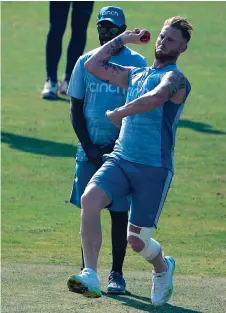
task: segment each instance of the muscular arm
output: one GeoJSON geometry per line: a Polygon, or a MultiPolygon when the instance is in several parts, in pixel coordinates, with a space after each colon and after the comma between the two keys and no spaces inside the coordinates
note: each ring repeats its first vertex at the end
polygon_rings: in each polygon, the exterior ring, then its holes
{"type": "Polygon", "coordinates": [[[150,41],[142,41],[141,39],[145,34],[147,30],[139,30],[137,29],[133,31],[126,31],[110,41],[104,45],[85,62],[85,67],[88,72],[100,79],[111,84],[116,85],[122,88],[128,88],[128,80],[130,71],[132,67],[123,66],[109,62],[110,58],[128,43],[141,44],[146,44],[150,41]]]}
{"type": "MultiPolygon", "coordinates": [[[[183,101],[185,93],[186,80],[182,73],[178,71],[170,71],[164,75],[159,85],[151,91],[147,93],[135,100],[119,108],[118,108],[111,112],[106,113],[112,120],[115,118],[119,120],[127,116],[132,115],[143,113],[150,111],[154,109],[160,105],[163,104],[169,100],[171,100],[176,104],[181,104],[183,101]]],[[[119,124],[118,122],[114,124],[119,124]]]]}
{"type": "Polygon", "coordinates": [[[101,150],[99,146],[92,143],[90,138],[86,124],[86,122],[83,111],[84,101],[84,100],[77,99],[73,97],[71,97],[71,104],[70,117],[73,128],[86,154],[88,158],[96,167],[100,167],[102,163],[102,157],[101,150]]]}
{"type": "Polygon", "coordinates": [[[73,97],[71,97],[70,117],[73,128],[84,150],[86,150],[86,148],[92,144],[89,135],[86,125],[86,123],[83,111],[84,101],[83,99],[77,99],[73,97]]]}
{"type": "Polygon", "coordinates": [[[119,36],[110,41],[103,46],[85,62],[85,67],[88,72],[100,79],[108,83],[124,88],[128,88],[128,80],[130,68],[113,63],[109,62],[109,59],[123,47],[124,47],[124,42],[120,34],[119,36]]]}
{"type": "Polygon", "coordinates": [[[97,169],[102,165],[102,158],[103,154],[107,154],[112,152],[114,147],[114,143],[106,145],[103,147],[97,144],[93,144],[90,138],[88,130],[86,125],[86,121],[83,110],[84,104],[84,100],[76,99],[78,98],[71,97],[71,104],[70,117],[73,128],[86,154],[89,160],[90,161],[95,165],[97,169]]]}

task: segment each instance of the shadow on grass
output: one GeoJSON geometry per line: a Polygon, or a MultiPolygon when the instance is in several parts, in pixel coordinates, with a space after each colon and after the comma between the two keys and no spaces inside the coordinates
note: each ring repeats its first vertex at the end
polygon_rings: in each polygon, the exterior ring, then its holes
{"type": "MultiPolygon", "coordinates": [[[[6,132],[2,132],[2,142],[9,144],[10,148],[20,150],[26,152],[54,157],[74,157],[76,153],[76,146],[64,143],[59,143],[51,141],[29,137],[15,134],[6,132]]],[[[199,132],[220,135],[226,135],[226,132],[220,130],[212,129],[212,126],[207,124],[198,122],[194,122],[189,120],[182,119],[179,123],[179,128],[189,128],[199,132]]],[[[62,98],[66,101],[68,99],[62,98]]]]}
{"type": "Polygon", "coordinates": [[[70,103],[70,98],[58,96],[56,99],[41,99],[41,100],[49,102],[54,101],[52,102],[59,101],[70,103]]]}
{"type": "Polygon", "coordinates": [[[10,148],[19,150],[35,154],[44,155],[52,157],[75,157],[76,153],[76,146],[69,144],[63,143],[59,143],[51,141],[40,139],[18,135],[6,132],[2,132],[1,137],[1,141],[8,144],[10,148]]]}
{"type": "Polygon", "coordinates": [[[125,306],[134,308],[141,311],[152,313],[203,313],[200,311],[196,311],[176,306],[169,304],[164,304],[166,305],[160,307],[156,307],[152,306],[150,299],[151,298],[136,295],[129,292],[128,292],[124,295],[114,295],[106,294],[108,293],[102,291],[102,294],[107,297],[119,301],[125,306]]]}
{"type": "Polygon", "coordinates": [[[226,135],[226,132],[219,130],[213,129],[211,125],[205,123],[192,121],[191,120],[181,119],[179,123],[178,127],[183,128],[187,128],[192,129],[198,132],[213,134],[220,135],[226,135]]]}

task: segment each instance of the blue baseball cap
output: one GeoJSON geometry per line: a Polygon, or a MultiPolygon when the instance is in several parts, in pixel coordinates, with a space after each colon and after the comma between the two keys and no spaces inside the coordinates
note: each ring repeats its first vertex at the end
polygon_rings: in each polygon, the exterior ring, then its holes
{"type": "Polygon", "coordinates": [[[98,22],[105,21],[109,21],[116,25],[116,26],[120,27],[124,25],[125,25],[125,16],[122,9],[118,7],[114,6],[106,6],[108,7],[103,7],[100,11],[98,15],[98,22]]]}

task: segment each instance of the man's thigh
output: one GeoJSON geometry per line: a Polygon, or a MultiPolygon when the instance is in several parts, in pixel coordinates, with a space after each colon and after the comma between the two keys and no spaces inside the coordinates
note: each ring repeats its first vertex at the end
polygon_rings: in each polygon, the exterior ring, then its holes
{"type": "Polygon", "coordinates": [[[129,181],[124,172],[118,165],[116,161],[113,157],[107,157],[105,162],[101,167],[90,180],[89,184],[94,184],[98,187],[102,189],[108,196],[111,202],[108,208],[113,211],[129,211],[129,203],[128,196],[130,193],[130,186],[129,181]]]}
{"type": "Polygon", "coordinates": [[[96,167],[89,161],[77,161],[76,163],[74,179],[70,198],[70,202],[80,208],[81,208],[81,202],[80,202],[82,194],[83,194],[86,187],[92,177],[95,173],[96,171],[96,167]]]}
{"type": "Polygon", "coordinates": [[[66,27],[68,15],[70,7],[70,1],[50,1],[49,4],[49,17],[51,25],[54,29],[62,28],[66,27]]]}
{"type": "Polygon", "coordinates": [[[165,168],[155,167],[133,163],[129,164],[126,164],[125,169],[126,173],[129,178],[132,191],[131,194],[131,206],[130,217],[129,222],[137,226],[144,227],[157,227],[158,220],[163,208],[164,203],[172,180],[173,173],[165,168]]]}
{"type": "MultiPolygon", "coordinates": [[[[70,198],[70,202],[80,208],[81,208],[81,197],[84,192],[86,187],[94,175],[97,171],[95,166],[89,161],[77,161],[76,163],[74,179],[70,198]]],[[[122,188],[120,191],[119,197],[113,196],[111,198],[111,203],[108,207],[110,211],[124,212],[129,210],[130,206],[130,202],[127,196],[121,196],[122,188]]],[[[119,175],[117,168],[107,166],[107,170],[104,168],[104,175],[112,175],[111,177],[115,177],[114,175],[119,175]],[[109,174],[105,173],[109,170],[109,174]],[[113,172],[112,171],[113,168],[113,172]]],[[[97,180],[97,186],[100,187],[100,179],[102,182],[102,176],[103,170],[101,173],[97,173],[97,178],[94,178],[94,180],[97,180]]],[[[107,179],[108,183],[106,187],[111,188],[109,179],[107,179]]],[[[117,193],[114,186],[114,194],[117,193]]],[[[121,183],[123,183],[123,180],[121,176],[121,183]]],[[[127,191],[124,192],[127,193],[127,191]]]]}

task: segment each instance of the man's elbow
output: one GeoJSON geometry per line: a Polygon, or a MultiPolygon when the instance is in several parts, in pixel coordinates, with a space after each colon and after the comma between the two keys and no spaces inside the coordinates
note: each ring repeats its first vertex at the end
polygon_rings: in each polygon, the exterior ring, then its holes
{"type": "Polygon", "coordinates": [[[96,73],[96,69],[97,67],[93,61],[89,59],[85,62],[85,65],[84,63],[85,68],[89,73],[94,74],[96,73]]]}
{"type": "Polygon", "coordinates": [[[91,63],[89,59],[84,63],[84,65],[85,69],[89,72],[91,68],[91,63]]]}

